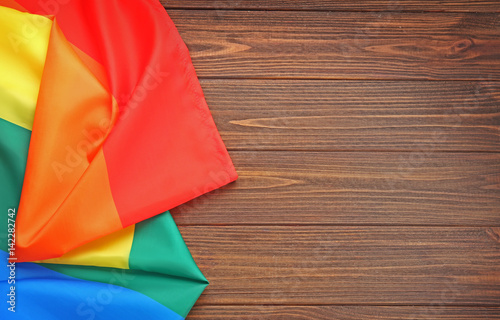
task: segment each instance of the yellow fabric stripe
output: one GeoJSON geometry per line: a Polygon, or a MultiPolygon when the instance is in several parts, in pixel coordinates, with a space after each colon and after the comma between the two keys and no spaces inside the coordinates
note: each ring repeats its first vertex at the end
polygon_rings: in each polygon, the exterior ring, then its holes
{"type": "Polygon", "coordinates": [[[8,121],[25,128],[31,130],[33,122],[35,109],[44,65],[48,48],[49,36],[53,21],[45,17],[21,12],[5,7],[0,7],[0,28],[2,36],[0,40],[0,117],[8,121]]]}
{"type": "Polygon", "coordinates": [[[129,269],[129,256],[134,236],[135,224],[126,228],[99,239],[82,246],[67,253],[59,258],[41,261],[45,263],[80,265],[106,267],[129,269]]]}

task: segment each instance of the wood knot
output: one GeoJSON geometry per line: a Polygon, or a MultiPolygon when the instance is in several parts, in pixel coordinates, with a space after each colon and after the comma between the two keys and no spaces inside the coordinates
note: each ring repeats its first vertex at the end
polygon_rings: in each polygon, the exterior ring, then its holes
{"type": "Polygon", "coordinates": [[[468,38],[467,39],[463,39],[454,43],[451,49],[451,53],[453,54],[457,54],[462,53],[468,50],[472,47],[474,46],[474,42],[472,39],[468,38]]]}

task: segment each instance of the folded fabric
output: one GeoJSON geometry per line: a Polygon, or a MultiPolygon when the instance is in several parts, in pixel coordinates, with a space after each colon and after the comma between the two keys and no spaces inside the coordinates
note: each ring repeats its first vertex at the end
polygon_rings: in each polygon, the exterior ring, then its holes
{"type": "MultiPolygon", "coordinates": [[[[32,137],[17,224],[17,256],[20,262],[55,258],[83,244],[163,212],[236,179],[237,175],[213,121],[205,101],[186,48],[169,17],[158,2],[139,0],[104,1],[94,0],[74,0],[61,4],[55,0],[50,7],[38,0],[22,0],[17,3],[32,13],[47,15],[49,21],[55,21],[49,31],[48,46],[34,120],[32,137]]],[[[14,39],[14,49],[30,45],[32,33],[36,36],[50,24],[38,18],[31,30],[29,25],[20,29],[20,39],[14,39]]]]}
{"type": "MultiPolygon", "coordinates": [[[[165,211],[235,180],[237,175],[208,109],[186,48],[172,22],[160,4],[151,0],[46,0],[0,0],[0,28],[6,37],[0,38],[0,210],[7,215],[15,212],[15,248],[10,240],[11,220],[0,219],[0,257],[22,263],[16,265],[18,307],[15,314],[4,307],[0,313],[15,319],[95,319],[180,319],[186,316],[207,283],[191,256],[170,214],[165,211]]],[[[11,266],[4,264],[1,280],[5,294],[13,293],[10,286],[11,266]]]]}

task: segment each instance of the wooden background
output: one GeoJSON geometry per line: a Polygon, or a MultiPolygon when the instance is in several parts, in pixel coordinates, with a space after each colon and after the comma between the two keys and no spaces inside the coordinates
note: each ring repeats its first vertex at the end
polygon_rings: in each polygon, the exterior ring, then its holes
{"type": "Polygon", "coordinates": [[[162,0],[190,50],[209,105],[241,178],[236,182],[173,210],[174,216],[196,261],[211,283],[188,319],[500,319],[500,2],[495,0],[413,1],[368,0],[308,1],[282,0],[162,0]]]}

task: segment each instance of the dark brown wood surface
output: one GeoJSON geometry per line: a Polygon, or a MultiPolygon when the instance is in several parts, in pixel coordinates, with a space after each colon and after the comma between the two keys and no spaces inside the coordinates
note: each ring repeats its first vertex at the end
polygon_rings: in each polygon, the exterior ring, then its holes
{"type": "Polygon", "coordinates": [[[178,224],[256,224],[375,225],[431,225],[454,226],[461,225],[500,226],[500,153],[486,153],[354,152],[230,152],[240,176],[238,181],[222,189],[200,197],[173,210],[178,224]]]}
{"type": "Polygon", "coordinates": [[[439,299],[442,304],[496,306],[500,295],[500,270],[497,263],[500,258],[500,228],[444,227],[437,228],[419,227],[354,227],[285,225],[281,226],[187,226],[180,228],[187,243],[211,284],[199,301],[199,305],[230,304],[311,304],[430,305],[439,299]]]}
{"type": "Polygon", "coordinates": [[[161,3],[168,9],[176,8],[187,9],[210,9],[233,10],[293,10],[302,11],[307,10],[330,11],[426,11],[438,12],[440,11],[455,12],[500,12],[500,3],[495,0],[448,0],[444,1],[426,0],[359,0],[355,1],[351,0],[308,0],[304,1],[290,0],[275,0],[271,1],[267,0],[161,0],[161,3]]]}
{"type": "Polygon", "coordinates": [[[500,82],[456,81],[312,81],[287,80],[203,80],[202,85],[217,125],[229,150],[306,150],[329,151],[410,151],[425,149],[435,151],[500,151],[500,82]]]}
{"type": "Polygon", "coordinates": [[[263,11],[168,10],[184,40],[189,44],[197,72],[201,77],[236,78],[367,79],[439,79],[500,80],[500,14],[479,13],[338,12],[263,11]]]}
{"type": "Polygon", "coordinates": [[[214,119],[227,146],[240,176],[239,181],[171,210],[194,257],[211,283],[187,319],[420,319],[500,319],[500,3],[496,1],[418,1],[410,0],[274,1],[248,0],[232,1],[162,1],[189,48],[214,119]]]}
{"type": "Polygon", "coordinates": [[[266,305],[244,306],[200,306],[194,309],[190,315],[190,319],[219,319],[226,320],[230,319],[257,320],[272,319],[305,320],[313,319],[318,320],[358,320],[362,319],[385,320],[427,320],[431,319],[438,320],[471,320],[500,319],[500,309],[484,307],[480,308],[468,307],[452,307],[435,304],[430,306],[395,307],[363,306],[273,306],[266,305]]]}

